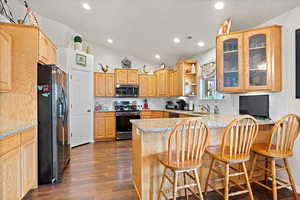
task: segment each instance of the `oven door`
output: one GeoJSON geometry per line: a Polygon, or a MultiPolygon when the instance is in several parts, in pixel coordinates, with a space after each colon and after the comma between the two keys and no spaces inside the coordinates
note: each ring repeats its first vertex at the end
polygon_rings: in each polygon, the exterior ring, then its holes
{"type": "Polygon", "coordinates": [[[121,97],[136,97],[138,96],[139,88],[138,86],[132,85],[117,85],[116,88],[116,96],[121,97]]]}
{"type": "Polygon", "coordinates": [[[140,119],[140,117],[139,113],[135,112],[134,113],[128,112],[117,112],[116,115],[116,139],[119,140],[127,140],[132,138],[132,125],[130,122],[131,119],[140,119]]]}

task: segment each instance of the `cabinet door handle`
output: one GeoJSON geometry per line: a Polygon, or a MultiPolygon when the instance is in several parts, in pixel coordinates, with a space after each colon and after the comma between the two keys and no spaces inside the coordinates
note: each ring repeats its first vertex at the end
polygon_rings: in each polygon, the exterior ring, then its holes
{"type": "Polygon", "coordinates": [[[91,112],[90,108],[89,110],[88,108],[87,112],[91,112]]]}

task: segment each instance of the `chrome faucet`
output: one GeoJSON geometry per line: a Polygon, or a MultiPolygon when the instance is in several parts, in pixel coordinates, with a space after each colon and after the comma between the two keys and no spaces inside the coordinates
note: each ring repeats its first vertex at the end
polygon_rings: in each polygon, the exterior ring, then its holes
{"type": "Polygon", "coordinates": [[[200,110],[200,111],[204,111],[205,112],[210,113],[210,105],[206,104],[207,105],[199,104],[200,110]]]}

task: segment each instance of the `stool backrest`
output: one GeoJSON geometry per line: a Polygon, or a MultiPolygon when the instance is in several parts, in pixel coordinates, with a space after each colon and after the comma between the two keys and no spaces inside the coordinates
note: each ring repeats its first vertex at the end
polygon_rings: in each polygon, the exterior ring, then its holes
{"type": "Polygon", "coordinates": [[[300,120],[299,116],[292,114],[288,114],[278,120],[272,130],[272,135],[269,142],[268,151],[272,151],[273,153],[284,154],[288,154],[293,152],[294,146],[296,139],[299,134],[300,126],[300,120]]]}
{"type": "Polygon", "coordinates": [[[223,136],[221,148],[221,155],[222,157],[226,157],[232,159],[237,159],[247,157],[251,156],[250,155],[250,151],[258,132],[258,125],[256,119],[251,116],[247,115],[245,115],[233,120],[226,128],[223,136]]]}
{"type": "Polygon", "coordinates": [[[176,125],[176,126],[171,133],[169,137],[168,146],[168,162],[175,164],[183,164],[187,161],[191,162],[195,161],[199,161],[201,160],[208,143],[209,132],[210,132],[207,126],[204,122],[197,118],[193,118],[191,119],[185,120],[176,125]]]}

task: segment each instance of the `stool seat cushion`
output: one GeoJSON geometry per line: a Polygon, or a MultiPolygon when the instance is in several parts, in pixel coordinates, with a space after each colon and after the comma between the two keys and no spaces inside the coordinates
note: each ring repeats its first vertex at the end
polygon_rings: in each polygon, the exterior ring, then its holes
{"type": "Polygon", "coordinates": [[[267,157],[276,158],[285,158],[293,156],[293,152],[291,151],[282,153],[278,150],[276,150],[276,146],[274,145],[273,144],[271,148],[268,152],[268,144],[262,143],[258,143],[260,144],[254,144],[251,149],[252,151],[256,153],[267,157]]]}

